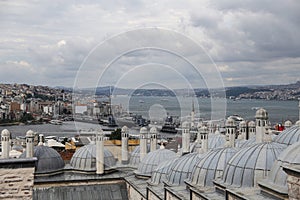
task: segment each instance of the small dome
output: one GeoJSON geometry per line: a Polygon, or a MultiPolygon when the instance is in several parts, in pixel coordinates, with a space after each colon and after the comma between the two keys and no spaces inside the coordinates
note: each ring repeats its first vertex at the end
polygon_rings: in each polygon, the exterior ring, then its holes
{"type": "Polygon", "coordinates": [[[199,130],[200,133],[208,133],[208,128],[206,126],[202,126],[199,130]]]}
{"type": "MultiPolygon", "coordinates": [[[[136,146],[134,150],[131,152],[129,161],[129,165],[137,167],[139,165],[140,161],[140,146],[136,146]]],[[[150,150],[150,144],[147,144],[147,152],[151,151],[150,150]]],[[[157,148],[159,148],[159,145],[157,145],[157,148]]]]}
{"type": "Polygon", "coordinates": [[[288,193],[287,178],[287,174],[283,171],[282,166],[287,164],[291,164],[300,165],[300,142],[298,142],[288,147],[280,154],[278,158],[275,162],[270,172],[269,176],[265,180],[261,181],[261,183],[269,185],[269,187],[274,188],[278,188],[281,192],[288,193]]]}
{"type": "Polygon", "coordinates": [[[286,120],[288,121],[285,121],[284,126],[287,127],[291,127],[293,125],[291,121],[290,120],[286,120]]]}
{"type": "Polygon", "coordinates": [[[24,150],[24,148],[20,145],[15,144],[12,146],[12,150],[17,150],[15,151],[23,152],[24,150]]]}
{"type": "Polygon", "coordinates": [[[26,132],[26,137],[33,137],[34,136],[34,132],[31,130],[30,130],[26,132]]]}
{"type": "Polygon", "coordinates": [[[230,118],[226,120],[225,126],[228,127],[234,127],[235,125],[235,121],[231,118],[230,118]]]}
{"type": "Polygon", "coordinates": [[[177,159],[174,159],[170,160],[163,162],[160,164],[158,166],[154,171],[152,174],[151,179],[149,183],[152,185],[157,185],[161,183],[163,183],[163,181],[166,181],[166,176],[170,171],[170,169],[172,165],[177,159]]]}
{"type": "Polygon", "coordinates": [[[232,148],[221,148],[223,149],[219,149],[211,151],[204,155],[204,157],[198,162],[194,168],[189,181],[191,183],[190,184],[204,187],[209,186],[213,186],[213,181],[214,179],[222,177],[224,171],[227,164],[232,157],[236,154],[237,150],[238,149],[232,148]]]}
{"type": "MultiPolygon", "coordinates": [[[[86,145],[78,149],[74,154],[70,162],[70,164],[74,169],[82,171],[95,171],[96,169],[96,145],[94,144],[88,144],[90,145],[86,145]]],[[[115,165],[116,164],[116,160],[111,152],[105,148],[104,149],[104,164],[105,168],[109,168],[115,165]]]]}
{"type": "Polygon", "coordinates": [[[221,134],[220,130],[221,129],[217,127],[217,128],[214,134],[218,134],[216,135],[221,134]]]}
{"type": "Polygon", "coordinates": [[[190,125],[189,122],[185,121],[182,123],[182,128],[188,129],[189,127],[190,129],[190,125]]]}
{"type": "Polygon", "coordinates": [[[256,113],[255,118],[262,119],[268,119],[268,114],[266,110],[262,108],[261,108],[257,110],[256,113]]]}
{"type": "Polygon", "coordinates": [[[128,132],[129,130],[127,126],[123,126],[121,131],[124,132],[128,132]]]}
{"type": "Polygon", "coordinates": [[[140,130],[140,134],[147,134],[148,132],[146,127],[142,127],[140,130]]]}
{"type": "Polygon", "coordinates": [[[10,136],[10,132],[6,129],[4,129],[3,131],[2,129],[1,135],[4,136],[8,136],[9,137],[10,136]]]}
{"type": "Polygon", "coordinates": [[[156,127],[152,127],[150,130],[150,133],[153,134],[157,134],[157,128],[156,127]]]}
{"type": "Polygon", "coordinates": [[[299,120],[294,124],[300,127],[300,120],[299,120]]]}
{"type": "Polygon", "coordinates": [[[240,127],[246,127],[247,126],[245,121],[241,121],[239,124],[240,127]]]}
{"type": "Polygon", "coordinates": [[[152,172],[156,169],[159,164],[163,162],[168,160],[175,159],[177,154],[172,151],[167,149],[159,149],[149,153],[143,158],[138,167],[138,169],[136,172],[137,175],[147,176],[151,176],[152,172]]]}
{"type": "Polygon", "coordinates": [[[180,185],[184,184],[184,180],[185,180],[190,176],[195,165],[198,163],[202,156],[202,154],[194,153],[190,153],[176,159],[177,160],[173,162],[171,167],[169,173],[167,173],[167,177],[166,184],[171,186],[180,185]]]}
{"type": "Polygon", "coordinates": [[[271,169],[272,165],[278,157],[281,152],[287,147],[277,143],[270,142],[266,142],[262,143],[255,144],[249,147],[241,149],[236,153],[228,163],[223,175],[223,182],[226,184],[231,185],[235,187],[252,187],[256,186],[257,182],[258,181],[266,177],[271,169]]]}
{"type": "Polygon", "coordinates": [[[296,125],[293,126],[283,131],[278,135],[274,138],[274,142],[276,142],[282,144],[290,145],[295,143],[299,141],[300,141],[300,127],[296,125]]]}
{"type": "MultiPolygon", "coordinates": [[[[41,145],[35,147],[33,157],[35,157],[37,158],[37,162],[35,164],[35,172],[38,173],[45,173],[57,171],[63,169],[65,164],[63,160],[58,152],[52,148],[45,146],[41,145]]],[[[20,158],[26,158],[26,151],[20,155],[20,158]]]]}
{"type": "Polygon", "coordinates": [[[225,143],[226,143],[226,140],[224,135],[215,133],[216,134],[209,134],[208,139],[208,149],[210,149],[223,148],[225,143]]]}
{"type": "Polygon", "coordinates": [[[255,127],[256,125],[254,121],[250,121],[248,124],[249,127],[255,127]]]}

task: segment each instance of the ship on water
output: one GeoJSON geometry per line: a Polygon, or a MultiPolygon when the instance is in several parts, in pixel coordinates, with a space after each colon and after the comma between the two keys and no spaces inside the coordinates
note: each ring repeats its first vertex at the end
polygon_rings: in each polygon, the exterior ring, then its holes
{"type": "Polygon", "coordinates": [[[171,133],[176,134],[178,132],[177,128],[179,128],[180,124],[179,119],[178,121],[178,117],[174,116],[167,116],[163,125],[160,131],[164,133],[171,133]]]}

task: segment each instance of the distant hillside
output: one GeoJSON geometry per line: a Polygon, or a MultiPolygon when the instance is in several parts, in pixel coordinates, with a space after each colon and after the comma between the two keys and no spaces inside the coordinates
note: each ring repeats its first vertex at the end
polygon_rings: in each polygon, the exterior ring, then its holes
{"type": "Polygon", "coordinates": [[[257,92],[261,92],[270,91],[270,89],[260,88],[255,88],[257,89],[246,87],[229,87],[231,88],[226,88],[226,96],[229,97],[237,97],[242,94],[249,93],[251,94],[257,92]]]}
{"type": "MultiPolygon", "coordinates": [[[[277,85],[255,86],[231,87],[225,87],[226,97],[235,98],[255,99],[284,100],[294,100],[300,97],[300,81],[291,84],[283,85],[277,85]]],[[[165,90],[167,89],[128,89],[118,88],[111,86],[107,86],[103,87],[97,87],[96,90],[91,88],[80,91],[83,92],[90,93],[96,91],[96,95],[108,96],[109,94],[120,95],[145,96],[189,96],[194,94],[198,97],[210,97],[212,91],[213,96],[222,96],[222,89],[216,89],[210,90],[201,88],[197,88],[193,91],[185,89],[165,90]]]]}

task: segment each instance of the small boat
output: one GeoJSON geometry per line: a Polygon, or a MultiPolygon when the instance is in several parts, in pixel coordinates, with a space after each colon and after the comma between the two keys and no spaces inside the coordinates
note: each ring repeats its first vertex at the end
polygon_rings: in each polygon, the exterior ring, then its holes
{"type": "Polygon", "coordinates": [[[259,107],[253,107],[250,109],[255,110],[257,110],[261,108],[259,107]]]}
{"type": "Polygon", "coordinates": [[[164,98],[160,100],[166,102],[169,100],[165,98],[164,98]]]}
{"type": "Polygon", "coordinates": [[[244,119],[238,115],[234,114],[236,115],[229,116],[228,119],[232,119],[236,122],[240,122],[245,120],[244,119]]]}
{"type": "Polygon", "coordinates": [[[143,100],[139,100],[139,103],[144,103],[144,101],[143,100]]]}
{"type": "Polygon", "coordinates": [[[63,122],[60,120],[51,120],[50,123],[54,125],[62,125],[63,122]]]}

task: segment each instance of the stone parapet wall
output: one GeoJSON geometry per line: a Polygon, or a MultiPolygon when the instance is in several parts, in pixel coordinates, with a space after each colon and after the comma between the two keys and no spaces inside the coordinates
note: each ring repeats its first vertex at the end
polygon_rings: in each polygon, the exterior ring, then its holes
{"type": "Polygon", "coordinates": [[[34,168],[20,168],[18,169],[0,169],[0,199],[32,199],[32,192],[34,180],[34,168]]]}
{"type": "Polygon", "coordinates": [[[0,162],[0,199],[32,199],[32,194],[34,182],[34,170],[35,172],[34,164],[36,160],[34,159],[1,159],[0,162]]]}
{"type": "Polygon", "coordinates": [[[292,200],[299,200],[300,196],[300,177],[293,176],[289,175],[287,180],[288,186],[289,199],[292,200]]]}

